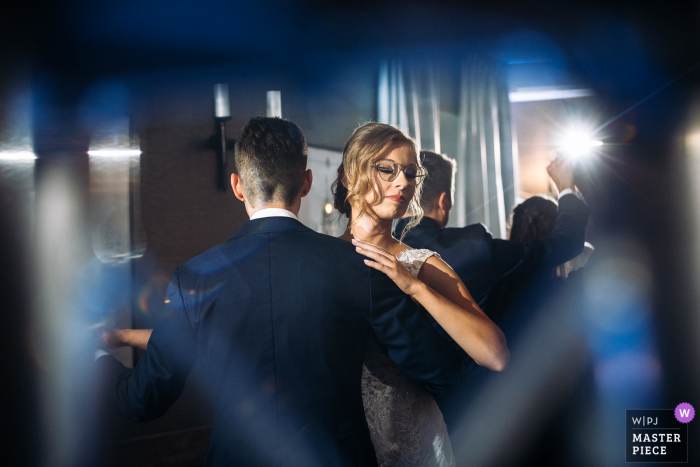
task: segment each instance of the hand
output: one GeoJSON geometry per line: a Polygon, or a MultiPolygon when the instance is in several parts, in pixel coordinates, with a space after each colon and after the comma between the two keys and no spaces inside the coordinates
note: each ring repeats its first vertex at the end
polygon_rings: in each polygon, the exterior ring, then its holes
{"type": "Polygon", "coordinates": [[[356,239],[352,239],[352,243],[356,246],[358,253],[365,255],[373,261],[365,260],[367,265],[384,273],[405,293],[412,297],[417,291],[417,287],[421,282],[411,274],[400,262],[395,256],[382,248],[367,242],[356,239]]]}
{"type": "Polygon", "coordinates": [[[557,156],[547,167],[547,172],[555,184],[558,191],[560,192],[563,190],[568,188],[574,190],[574,183],[573,168],[571,163],[568,159],[557,156]]]}
{"type": "Polygon", "coordinates": [[[98,338],[102,344],[108,349],[114,349],[120,347],[125,347],[129,346],[138,348],[143,350],[147,349],[148,343],[152,333],[152,329],[124,329],[120,330],[103,327],[98,328],[98,338]]]}
{"type": "Polygon", "coordinates": [[[121,330],[113,329],[100,326],[97,330],[97,334],[98,340],[104,348],[111,350],[127,345],[123,339],[121,330]]]}

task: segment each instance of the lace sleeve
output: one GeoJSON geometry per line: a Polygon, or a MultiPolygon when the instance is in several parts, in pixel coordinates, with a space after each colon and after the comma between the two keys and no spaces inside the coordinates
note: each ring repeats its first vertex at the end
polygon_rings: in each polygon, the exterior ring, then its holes
{"type": "Polygon", "coordinates": [[[435,256],[441,259],[440,255],[433,251],[425,249],[409,249],[402,250],[396,258],[403,264],[415,278],[418,274],[425,261],[432,256],[435,256]]]}

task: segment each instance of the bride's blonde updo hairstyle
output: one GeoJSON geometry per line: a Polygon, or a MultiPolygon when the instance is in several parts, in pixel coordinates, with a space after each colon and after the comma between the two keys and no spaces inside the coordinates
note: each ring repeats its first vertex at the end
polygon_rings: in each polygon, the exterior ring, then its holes
{"type": "MultiPolygon", "coordinates": [[[[379,158],[380,153],[392,142],[408,145],[416,156],[417,166],[422,167],[414,140],[397,128],[391,125],[374,122],[368,122],[356,129],[348,140],[343,151],[342,162],[337,171],[337,177],[331,188],[334,198],[334,206],[341,214],[351,218],[351,211],[356,210],[358,220],[367,210],[364,198],[372,191],[375,195],[375,206],[380,204],[382,200],[379,194],[373,165],[379,158]]],[[[419,223],[423,215],[423,210],[420,205],[420,197],[422,190],[422,184],[419,180],[416,186],[414,195],[408,206],[407,213],[412,217],[405,229],[404,233],[419,223]]]]}

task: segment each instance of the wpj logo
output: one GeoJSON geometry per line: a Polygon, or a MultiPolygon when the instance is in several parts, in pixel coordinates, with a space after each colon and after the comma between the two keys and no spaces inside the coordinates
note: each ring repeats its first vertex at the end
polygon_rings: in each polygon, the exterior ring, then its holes
{"type": "Polygon", "coordinates": [[[688,462],[688,423],[694,416],[694,410],[690,404],[681,404],[676,409],[660,410],[626,410],[626,462],[660,462],[667,463],[671,462],[682,463],[688,462]]]}
{"type": "Polygon", "coordinates": [[[640,425],[644,426],[649,425],[658,425],[658,417],[640,417],[636,418],[632,417],[633,426],[634,425],[640,425]]]}

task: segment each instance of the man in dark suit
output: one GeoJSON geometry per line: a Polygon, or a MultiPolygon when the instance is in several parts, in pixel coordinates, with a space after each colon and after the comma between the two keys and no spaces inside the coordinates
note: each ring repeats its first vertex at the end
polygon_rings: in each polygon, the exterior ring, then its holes
{"type": "MultiPolygon", "coordinates": [[[[428,151],[421,151],[421,158],[429,174],[424,183],[421,201],[425,214],[419,225],[408,231],[403,238],[404,243],[414,248],[425,248],[438,252],[444,261],[455,270],[475,300],[487,315],[493,317],[487,301],[490,292],[496,284],[529,269],[559,265],[577,256],[584,248],[586,228],[589,212],[585,202],[575,194],[572,166],[564,159],[558,159],[551,163],[547,169],[559,191],[559,199],[557,217],[553,231],[547,236],[522,243],[494,238],[484,224],[479,223],[460,228],[446,228],[451,208],[454,185],[455,161],[445,156],[428,151]]],[[[400,236],[409,219],[400,219],[395,228],[396,236],[400,236]]]]}
{"type": "Polygon", "coordinates": [[[166,317],[155,326],[146,351],[132,372],[107,355],[96,360],[105,373],[114,400],[123,414],[132,420],[145,421],[161,416],[179,396],[194,363],[199,358],[208,374],[206,383],[214,395],[215,421],[205,465],[361,466],[377,464],[365,418],[360,388],[363,357],[367,338],[372,330],[407,377],[422,382],[435,394],[443,393],[454,383],[460,364],[458,357],[411,302],[385,275],[366,266],[350,243],[312,231],[296,220],[302,197],[309,192],[313,175],[306,169],[306,142],[299,127],[283,119],[256,117],[243,130],[237,146],[236,163],[238,174],[231,175],[234,194],[244,202],[251,220],[229,240],[176,268],[166,294],[166,317]]]}
{"type": "MultiPolygon", "coordinates": [[[[552,268],[577,256],[583,249],[589,211],[585,202],[575,194],[573,169],[565,159],[558,159],[551,163],[547,169],[559,191],[558,211],[553,231],[548,235],[521,243],[493,238],[487,227],[480,223],[460,228],[446,228],[452,203],[456,165],[454,160],[434,152],[422,151],[421,157],[429,175],[424,182],[421,203],[425,213],[419,225],[404,234],[403,242],[412,247],[430,249],[440,254],[443,260],[455,270],[475,300],[486,314],[499,326],[504,326],[500,309],[492,309],[497,300],[489,300],[489,294],[495,287],[525,275],[536,275],[546,268],[552,268]]],[[[462,379],[455,388],[437,399],[450,433],[460,428],[464,411],[478,385],[488,375],[465,355],[462,379]]],[[[400,219],[394,232],[399,238],[409,219],[400,219]]],[[[506,332],[509,339],[513,336],[506,332]]]]}

